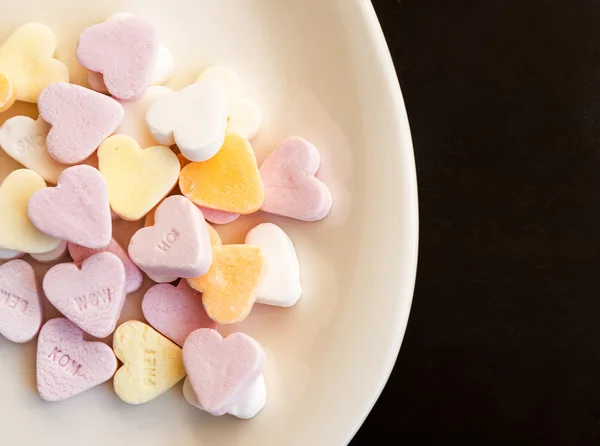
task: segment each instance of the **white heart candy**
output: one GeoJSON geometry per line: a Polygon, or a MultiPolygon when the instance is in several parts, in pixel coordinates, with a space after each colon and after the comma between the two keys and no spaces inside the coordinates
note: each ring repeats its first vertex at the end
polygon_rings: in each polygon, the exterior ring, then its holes
{"type": "Polygon", "coordinates": [[[265,260],[265,272],[257,293],[256,303],[285,307],[289,307],[295,304],[303,293],[300,281],[300,274],[299,263],[295,249],[291,240],[283,230],[274,224],[270,223],[263,223],[250,230],[245,239],[246,244],[257,246],[261,249],[265,260]]]}
{"type": "Polygon", "coordinates": [[[26,116],[16,116],[6,121],[0,128],[0,145],[8,155],[24,166],[38,173],[42,178],[50,183],[56,184],[61,173],[67,166],[60,164],[51,157],[46,146],[46,138],[50,129],[50,125],[40,118],[36,120],[26,116]]]}
{"type": "MultiPolygon", "coordinates": [[[[244,419],[248,419],[252,418],[260,412],[265,405],[267,395],[264,374],[261,374],[241,398],[228,412],[230,414],[238,418],[244,419]]],[[[204,411],[189,381],[189,378],[186,378],[183,388],[183,394],[188,403],[204,411]]]]}
{"type": "Polygon", "coordinates": [[[137,99],[132,101],[119,101],[124,109],[124,117],[121,123],[115,133],[120,134],[124,134],[129,136],[136,140],[141,147],[148,147],[158,145],[158,141],[156,141],[149,129],[145,121],[145,117],[148,110],[156,99],[166,94],[173,93],[170,88],[162,86],[152,86],[147,89],[145,93],[137,99]]]}
{"type": "Polygon", "coordinates": [[[196,82],[205,81],[209,81],[219,83],[225,90],[228,97],[228,117],[227,130],[250,140],[254,138],[260,131],[262,124],[262,115],[256,104],[248,98],[242,97],[242,85],[236,73],[229,68],[222,66],[215,66],[205,69],[198,77],[196,82]]]}
{"type": "Polygon", "coordinates": [[[176,92],[158,97],[150,107],[146,115],[146,121],[154,137],[160,144],[167,145],[177,144],[184,157],[192,161],[204,161],[213,157],[223,145],[227,123],[228,107],[227,96],[224,90],[218,83],[207,81],[201,81],[176,92]]]}

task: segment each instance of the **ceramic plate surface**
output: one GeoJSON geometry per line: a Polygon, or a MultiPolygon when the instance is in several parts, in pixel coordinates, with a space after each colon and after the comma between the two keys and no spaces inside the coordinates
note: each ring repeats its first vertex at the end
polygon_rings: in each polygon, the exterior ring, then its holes
{"type": "MultiPolygon", "coordinates": [[[[301,264],[304,294],[296,307],[285,309],[257,305],[248,319],[235,328],[256,338],[266,349],[267,406],[254,420],[244,421],[228,416],[212,417],[187,404],[182,395],[182,383],[152,403],[134,407],[119,401],[109,382],[63,403],[44,403],[35,389],[35,342],[19,346],[0,338],[0,421],[3,445],[165,446],[227,445],[328,446],[346,444],[365,418],[382,389],[395,362],[408,319],[416,268],[418,239],[417,190],[410,131],[393,64],[371,4],[361,0],[105,0],[97,2],[74,0],[12,2],[0,16],[0,39],[4,40],[18,25],[36,21],[49,25],[59,37],[57,56],[71,67],[72,81],[85,85],[86,74],[73,56],[78,35],[86,27],[121,11],[140,13],[154,21],[175,58],[176,71],[167,85],[178,89],[192,82],[204,67],[221,64],[232,67],[243,80],[245,94],[256,101],[264,112],[265,126],[253,145],[260,163],[282,138],[295,133],[314,142],[322,151],[321,176],[333,190],[334,208],[330,216],[318,224],[301,223],[260,213],[219,229],[226,243],[243,242],[246,231],[259,222],[272,221],[282,226],[296,245],[301,264]]],[[[129,296],[121,320],[141,319],[140,299],[151,283],[147,278],[141,291],[129,296]]],[[[125,244],[139,225],[117,221],[114,228],[118,239],[125,244]]],[[[19,104],[0,116],[0,123],[17,113],[37,117],[36,106],[19,104]]],[[[0,150],[0,180],[20,166],[0,150]]],[[[59,315],[46,302],[47,318],[59,315]]],[[[36,264],[39,279],[47,268],[36,264]]]]}

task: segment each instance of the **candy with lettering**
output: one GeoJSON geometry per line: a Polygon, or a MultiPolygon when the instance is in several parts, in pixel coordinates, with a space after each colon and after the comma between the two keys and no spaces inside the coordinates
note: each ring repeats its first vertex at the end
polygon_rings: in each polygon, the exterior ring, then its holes
{"type": "Polygon", "coordinates": [[[30,341],[35,337],[40,329],[43,320],[42,305],[42,296],[37,286],[34,270],[28,263],[22,260],[12,260],[0,266],[0,334],[12,342],[23,343],[30,341]]]}
{"type": "Polygon", "coordinates": [[[324,183],[315,177],[321,162],[319,151],[313,144],[300,137],[290,137],[282,142],[267,158],[261,166],[260,171],[264,186],[264,202],[260,209],[266,212],[306,221],[315,221],[320,220],[327,216],[332,206],[332,196],[330,191],[324,183]]]}
{"type": "Polygon", "coordinates": [[[295,304],[303,293],[300,281],[300,270],[298,258],[292,241],[282,229],[273,223],[263,223],[250,230],[246,237],[245,244],[259,246],[265,259],[265,271],[264,276],[256,293],[257,295],[256,302],[276,306],[289,307],[295,304]]]}
{"type": "Polygon", "coordinates": [[[266,359],[264,351],[258,342],[249,336],[238,332],[231,334],[224,339],[217,331],[210,329],[199,329],[190,334],[185,341],[183,348],[183,361],[192,388],[202,408],[213,415],[220,416],[230,411],[243,397],[262,373],[266,359]]]}
{"type": "Polygon", "coordinates": [[[153,400],[166,392],[178,383],[186,375],[183,363],[181,348],[146,324],[138,321],[128,321],[119,326],[115,332],[113,339],[113,348],[116,355],[124,364],[116,373],[114,379],[114,388],[117,395],[124,401],[130,404],[142,404],[153,400]]]}
{"type": "Polygon", "coordinates": [[[131,260],[144,271],[154,275],[172,277],[195,277],[203,275],[208,271],[212,262],[212,254],[210,240],[206,224],[200,210],[186,198],[178,194],[167,198],[159,205],[155,213],[155,221],[153,226],[145,227],[137,231],[131,239],[128,250],[131,260]]]}
{"type": "Polygon", "coordinates": [[[36,368],[38,393],[44,401],[53,402],[65,400],[110,380],[117,368],[117,359],[109,346],[101,342],[88,342],[84,340],[84,334],[82,330],[65,318],[58,318],[48,321],[42,328],[38,341],[36,368]]]}
{"type": "Polygon", "coordinates": [[[44,292],[49,301],[66,317],[87,333],[98,338],[103,338],[109,335],[114,331],[125,300],[125,270],[122,262],[117,256],[109,252],[103,252],[94,255],[84,260],[80,267],[74,263],[65,263],[54,266],[46,274],[43,281],[44,292]]]}
{"type": "Polygon", "coordinates": [[[112,238],[112,224],[107,187],[103,175],[96,169],[87,165],[80,165],[68,168],[60,176],[58,186],[53,188],[44,188],[33,194],[28,205],[28,213],[32,222],[41,232],[66,241],[94,249],[106,247],[112,238]]]}
{"type": "Polygon", "coordinates": [[[27,168],[33,170],[49,183],[56,184],[59,176],[67,166],[61,164],[51,157],[46,146],[46,138],[50,130],[50,126],[41,117],[36,120],[26,116],[16,116],[7,120],[0,128],[0,145],[5,152],[12,158],[27,168]]]}
{"type": "Polygon", "coordinates": [[[89,257],[100,252],[109,252],[114,254],[120,259],[124,266],[126,280],[125,289],[127,294],[133,293],[139,289],[143,282],[143,276],[142,272],[130,259],[128,255],[118,242],[113,238],[105,248],[97,249],[93,249],[87,248],[71,243],[68,244],[69,253],[74,262],[79,264],[89,257]]]}
{"type": "Polygon", "coordinates": [[[62,164],[75,164],[84,161],[96,150],[102,141],[113,133],[123,119],[124,111],[122,105],[113,98],[83,87],[74,84],[64,83],[54,83],[45,88],[39,97],[38,104],[40,116],[52,126],[46,141],[48,151],[52,157],[62,164]]]}
{"type": "Polygon", "coordinates": [[[161,284],[151,287],[144,296],[142,303],[142,310],[145,318],[153,327],[181,347],[189,334],[199,328],[215,328],[216,324],[207,315],[202,304],[201,295],[192,289],[185,280],[181,280],[176,287],[168,284],[161,284]]]}
{"type": "Polygon", "coordinates": [[[44,234],[35,227],[28,216],[28,201],[34,193],[46,187],[45,181],[36,173],[27,169],[18,169],[8,175],[0,186],[0,248],[30,253],[43,253],[54,249],[60,244],[60,239],[44,234]]]}
{"type": "MultiPolygon", "coordinates": [[[[264,374],[261,374],[256,380],[243,394],[235,404],[231,406],[227,413],[241,419],[250,419],[257,415],[265,406],[267,394],[264,374]]],[[[184,397],[188,403],[202,410],[205,410],[200,404],[196,395],[191,385],[188,377],[184,380],[183,391],[184,397]]]]}

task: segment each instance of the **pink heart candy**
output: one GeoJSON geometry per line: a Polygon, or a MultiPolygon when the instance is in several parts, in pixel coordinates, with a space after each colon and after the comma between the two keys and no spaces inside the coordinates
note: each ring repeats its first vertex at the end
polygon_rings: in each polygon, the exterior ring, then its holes
{"type": "Polygon", "coordinates": [[[41,294],[39,293],[33,268],[23,260],[12,260],[0,266],[0,334],[12,342],[23,343],[30,341],[35,337],[41,326],[43,317],[42,310],[41,294]]]}
{"type": "Polygon", "coordinates": [[[185,341],[183,348],[183,357],[184,365],[193,389],[201,405],[207,412],[218,416],[227,413],[238,401],[262,373],[265,361],[265,354],[259,343],[252,338],[242,333],[234,333],[223,339],[217,331],[210,329],[199,329],[190,334],[185,341]]]}
{"type": "Polygon", "coordinates": [[[201,276],[207,273],[212,263],[212,251],[206,223],[200,210],[188,199],[180,195],[167,197],[158,207],[155,214],[155,225],[139,229],[131,239],[128,250],[133,262],[148,274],[166,277],[178,277],[189,278],[201,276]]]}
{"type": "Polygon", "coordinates": [[[234,221],[241,215],[237,214],[224,211],[215,210],[199,206],[198,207],[202,212],[205,219],[210,222],[216,224],[226,224],[234,221]]]}
{"type": "Polygon", "coordinates": [[[207,315],[203,305],[201,295],[190,287],[186,280],[181,280],[176,287],[169,284],[161,284],[151,287],[146,293],[142,302],[142,310],[145,318],[154,328],[180,346],[183,346],[185,339],[195,330],[202,328],[215,328],[216,324],[207,315]]]}
{"type": "Polygon", "coordinates": [[[70,398],[111,379],[117,369],[117,360],[111,348],[102,342],[86,342],[83,338],[83,331],[65,318],[57,318],[49,321],[43,326],[39,336],[37,354],[37,387],[41,398],[47,401],[60,401],[70,398]]]}
{"type": "Polygon", "coordinates": [[[47,298],[61,313],[80,328],[91,335],[102,339],[114,331],[125,300],[125,271],[122,261],[115,255],[106,251],[93,255],[82,262],[80,269],[75,263],[65,263],[54,266],[46,274],[43,281],[43,288],[47,298]]]}
{"type": "Polygon", "coordinates": [[[158,54],[159,44],[158,32],[152,23],[133,16],[129,16],[119,19],[114,19],[86,28],[80,36],[76,51],[76,57],[85,68],[103,75],[104,84],[111,95],[122,100],[133,100],[140,96],[149,87],[153,67],[158,54]]]}
{"type": "Polygon", "coordinates": [[[281,143],[268,157],[261,166],[260,171],[264,186],[264,202],[261,209],[266,212],[306,221],[315,221],[323,219],[329,212],[332,206],[332,195],[326,185],[314,176],[320,165],[320,155],[317,148],[309,142],[299,137],[289,137],[281,143]]]}
{"type": "Polygon", "coordinates": [[[28,214],[33,224],[42,232],[57,238],[90,248],[102,248],[108,245],[112,236],[112,224],[110,207],[106,183],[101,173],[96,169],[87,165],[80,165],[71,167],[63,171],[58,180],[58,186],[53,188],[44,188],[33,194],[28,204],[28,214]]]}
{"type": "Polygon", "coordinates": [[[51,156],[62,164],[75,164],[84,161],[97,149],[101,142],[113,133],[122,121],[124,114],[123,106],[116,100],[95,91],[73,84],[59,82],[52,84],[45,88],[40,95],[38,101],[39,112],[42,119],[52,126],[46,140],[47,149],[51,156]]]}
{"type": "Polygon", "coordinates": [[[68,245],[69,254],[75,263],[79,264],[92,255],[102,252],[109,252],[116,255],[122,262],[125,269],[126,282],[125,289],[127,295],[136,291],[141,287],[143,280],[143,275],[141,271],[130,259],[128,255],[121,246],[114,238],[109,243],[105,248],[95,249],[87,248],[76,244],[70,243],[68,245]]]}

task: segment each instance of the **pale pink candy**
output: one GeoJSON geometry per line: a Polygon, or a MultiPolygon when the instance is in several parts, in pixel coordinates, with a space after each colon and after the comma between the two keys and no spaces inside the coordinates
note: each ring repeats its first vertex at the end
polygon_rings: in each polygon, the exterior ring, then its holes
{"type": "Polygon", "coordinates": [[[45,88],[39,96],[38,103],[40,117],[52,126],[46,140],[47,149],[51,156],[62,164],[76,164],[85,160],[97,149],[101,142],[113,133],[122,121],[124,114],[124,110],[121,104],[114,99],[102,94],[78,85],[60,82],[52,84],[45,88]]]}
{"type": "Polygon", "coordinates": [[[105,248],[97,249],[93,249],[87,248],[71,243],[68,244],[69,253],[74,262],[79,264],[89,257],[100,252],[109,252],[115,254],[122,262],[125,268],[126,283],[125,288],[127,294],[133,293],[141,287],[143,280],[143,275],[140,269],[132,262],[127,254],[118,242],[113,238],[105,248]]]}
{"type": "Polygon", "coordinates": [[[37,388],[41,398],[49,402],[60,401],[70,398],[107,381],[114,375],[117,367],[117,360],[111,348],[102,342],[84,342],[82,330],[65,318],[57,318],[49,321],[43,326],[38,340],[37,357],[37,388]]]}
{"type": "Polygon", "coordinates": [[[65,263],[54,266],[46,274],[43,281],[44,292],[49,301],[66,317],[83,330],[93,336],[101,338],[108,336],[114,331],[125,300],[125,272],[123,264],[117,256],[108,252],[102,252],[85,259],[80,268],[74,263],[65,263]]]}
{"type": "Polygon", "coordinates": [[[109,93],[104,83],[103,74],[92,71],[88,71],[88,83],[91,89],[100,93],[107,94],[109,93]]]}
{"type": "Polygon", "coordinates": [[[260,173],[264,186],[264,202],[261,209],[266,212],[306,221],[315,221],[323,219],[329,212],[332,206],[332,194],[326,185],[314,176],[320,165],[320,155],[318,149],[309,142],[299,137],[289,137],[280,144],[266,159],[260,169],[260,173]]]}
{"type": "Polygon", "coordinates": [[[112,224],[107,186],[103,176],[97,169],[87,165],[77,165],[63,171],[58,180],[58,186],[50,188],[44,188],[34,193],[28,202],[28,213],[31,221],[41,232],[66,241],[90,248],[105,248],[109,243],[112,236],[112,224]]]}
{"type": "Polygon", "coordinates": [[[200,210],[188,199],[180,195],[167,197],[156,209],[154,225],[138,230],[131,239],[128,250],[131,260],[144,271],[149,274],[158,276],[191,278],[201,276],[207,273],[212,263],[212,251],[206,223],[200,210]]]}
{"type": "Polygon", "coordinates": [[[23,343],[30,341],[35,337],[41,327],[43,315],[42,311],[41,294],[38,289],[33,268],[23,260],[12,260],[0,266],[0,334],[12,342],[23,343]]]}
{"type": "Polygon", "coordinates": [[[205,219],[210,222],[216,224],[227,224],[236,220],[240,215],[238,214],[227,212],[225,211],[215,210],[199,206],[198,207],[202,212],[205,219]]]}
{"type": "Polygon", "coordinates": [[[234,333],[223,339],[217,331],[210,329],[199,329],[190,334],[185,341],[183,348],[183,357],[184,365],[192,387],[201,405],[207,412],[218,416],[227,413],[243,396],[246,390],[253,384],[263,371],[265,360],[265,354],[259,343],[252,338],[242,333],[234,333]]]}
{"type": "Polygon", "coordinates": [[[166,284],[155,285],[146,292],[142,302],[142,310],[145,318],[154,328],[180,346],[182,346],[189,334],[200,328],[215,328],[216,324],[207,315],[202,302],[201,294],[193,290],[185,280],[181,280],[177,286],[166,284]]]}
{"type": "Polygon", "coordinates": [[[132,100],[140,96],[150,84],[152,71],[158,54],[159,44],[158,32],[152,23],[133,16],[127,16],[122,18],[109,20],[103,23],[86,28],[80,36],[76,51],[76,57],[85,68],[103,75],[103,80],[107,90],[115,97],[124,100],[132,100]]]}

